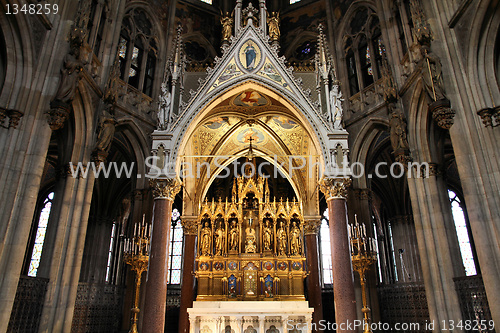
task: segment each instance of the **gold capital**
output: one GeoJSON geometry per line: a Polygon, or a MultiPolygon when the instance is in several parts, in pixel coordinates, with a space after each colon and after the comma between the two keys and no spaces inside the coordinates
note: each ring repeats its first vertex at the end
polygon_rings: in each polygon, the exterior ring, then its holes
{"type": "Polygon", "coordinates": [[[347,188],[352,184],[352,180],[349,178],[325,178],[319,182],[320,190],[325,194],[326,200],[335,199],[333,198],[338,198],[347,199],[347,188]]]}
{"type": "Polygon", "coordinates": [[[317,219],[305,220],[304,223],[304,231],[305,235],[315,235],[319,232],[321,224],[321,219],[319,218],[315,218],[317,219]]]}
{"type": "Polygon", "coordinates": [[[173,201],[176,195],[180,190],[181,188],[181,183],[177,179],[173,178],[166,178],[162,179],[158,178],[159,179],[150,179],[150,185],[153,191],[153,195],[155,199],[161,198],[165,198],[173,201]]]}
{"type": "Polygon", "coordinates": [[[192,235],[196,236],[197,235],[198,227],[198,223],[197,219],[181,219],[181,222],[184,234],[187,235],[192,235]]]}

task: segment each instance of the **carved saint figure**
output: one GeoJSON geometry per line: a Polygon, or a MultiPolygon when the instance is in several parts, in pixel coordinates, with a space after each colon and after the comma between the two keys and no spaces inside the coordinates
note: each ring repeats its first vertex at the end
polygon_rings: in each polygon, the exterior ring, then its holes
{"type": "Polygon", "coordinates": [[[70,52],[64,57],[63,66],[61,70],[61,76],[59,84],[58,89],[53,100],[57,100],[69,104],[73,101],[80,76],[80,74],[83,64],[80,59],[80,47],[74,46],[70,52]]]}
{"type": "Polygon", "coordinates": [[[277,239],[278,251],[278,255],[286,255],[287,239],[287,234],[282,221],[281,220],[279,228],[277,231],[277,236],[276,234],[277,239]]]}
{"type": "Polygon", "coordinates": [[[228,12],[223,16],[221,16],[222,32],[222,37],[223,41],[229,41],[232,34],[232,28],[234,20],[233,19],[229,13],[228,12]]]}
{"type": "Polygon", "coordinates": [[[215,234],[215,254],[218,255],[222,255],[223,249],[223,241],[224,233],[222,227],[223,226],[219,226],[216,231],[215,234]]]}
{"type": "Polygon", "coordinates": [[[239,236],[238,228],[237,224],[235,220],[233,220],[231,225],[230,234],[230,250],[238,250],[238,234],[239,236]]]}
{"type": "Polygon", "coordinates": [[[301,251],[301,243],[300,230],[297,226],[296,222],[292,222],[292,227],[290,231],[290,251],[292,255],[299,255],[301,251]]]}
{"type": "Polygon", "coordinates": [[[429,46],[423,45],[421,50],[423,57],[422,74],[422,78],[426,91],[433,101],[437,101],[442,99],[446,99],[443,82],[442,75],[442,65],[440,59],[431,51],[429,46]]]}
{"type": "Polygon", "coordinates": [[[168,89],[165,82],[161,84],[161,93],[159,97],[158,120],[158,126],[160,130],[166,129],[166,125],[170,122],[170,117],[171,97],[171,93],[168,89]]]}
{"type": "Polygon", "coordinates": [[[115,120],[113,116],[108,112],[104,111],[103,115],[102,115],[99,127],[99,131],[95,148],[96,150],[104,152],[109,152],[114,135],[115,131],[115,120]]]}
{"type": "Polygon", "coordinates": [[[401,114],[397,112],[393,112],[391,115],[390,124],[389,122],[390,128],[390,138],[392,147],[394,152],[397,152],[403,150],[409,150],[409,145],[407,139],[406,129],[406,125],[403,119],[401,114]]]}
{"type": "Polygon", "coordinates": [[[269,221],[266,221],[263,231],[263,240],[264,250],[267,251],[271,251],[272,247],[272,229],[269,221]]]}
{"type": "Polygon", "coordinates": [[[210,253],[211,234],[211,230],[207,221],[202,229],[200,237],[201,239],[201,254],[204,255],[209,255],[210,253]]]}
{"type": "Polygon", "coordinates": [[[280,36],[279,21],[279,13],[277,12],[272,12],[267,19],[268,27],[269,31],[269,35],[271,39],[271,40],[275,41],[279,40],[280,36]]]}
{"type": "Polygon", "coordinates": [[[330,120],[333,124],[334,129],[342,129],[342,120],[343,116],[342,101],[343,101],[342,97],[342,93],[339,88],[339,84],[333,84],[332,88],[330,91],[330,120]]]}
{"type": "Polygon", "coordinates": [[[123,235],[125,231],[127,226],[127,222],[130,214],[131,208],[131,201],[129,197],[125,197],[122,201],[119,215],[117,220],[121,227],[120,235],[123,235]]]}

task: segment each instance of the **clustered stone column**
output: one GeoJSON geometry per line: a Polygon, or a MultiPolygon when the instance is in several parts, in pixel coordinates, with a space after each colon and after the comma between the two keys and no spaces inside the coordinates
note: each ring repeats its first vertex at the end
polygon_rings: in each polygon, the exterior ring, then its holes
{"type": "Polygon", "coordinates": [[[184,250],[183,271],[181,293],[180,311],[179,320],[179,333],[186,333],[190,332],[190,326],[187,309],[193,307],[194,290],[195,284],[193,272],[194,272],[194,268],[196,249],[197,227],[197,217],[189,217],[183,216],[181,221],[184,233],[184,250]]]}
{"type": "MultiPolygon", "coordinates": [[[[319,328],[320,320],[323,320],[321,285],[319,263],[318,234],[321,224],[320,215],[317,218],[306,220],[304,225],[307,268],[309,272],[307,279],[308,295],[309,303],[314,309],[312,321],[315,327],[319,328]]],[[[313,332],[321,332],[317,329],[313,332]]]]}
{"type": "Polygon", "coordinates": [[[169,238],[171,222],[172,204],[176,195],[180,190],[180,184],[176,179],[169,178],[165,179],[153,179],[149,182],[153,190],[154,204],[151,243],[148,274],[147,279],[142,332],[149,333],[164,332],[166,307],[167,289],[167,266],[169,238]]]}
{"type": "Polygon", "coordinates": [[[335,306],[335,318],[339,333],[346,332],[356,332],[348,327],[353,324],[356,319],[356,305],[354,287],[354,282],[348,235],[347,216],[347,207],[346,203],[347,195],[347,189],[351,184],[351,178],[326,178],[320,182],[320,189],[325,195],[328,206],[332,254],[333,286],[335,306]]]}

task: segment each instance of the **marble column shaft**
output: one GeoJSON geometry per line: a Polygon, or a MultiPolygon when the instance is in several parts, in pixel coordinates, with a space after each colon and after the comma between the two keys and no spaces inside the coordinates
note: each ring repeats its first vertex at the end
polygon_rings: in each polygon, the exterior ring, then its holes
{"type": "Polygon", "coordinates": [[[152,231],[150,250],[149,265],[146,287],[142,332],[147,333],[155,333],[164,332],[165,322],[167,291],[168,259],[168,251],[173,200],[180,189],[180,184],[174,179],[157,179],[151,180],[150,184],[153,188],[154,201],[152,231]]]}
{"type": "Polygon", "coordinates": [[[332,253],[333,287],[335,306],[335,314],[336,322],[339,328],[337,332],[355,332],[355,330],[348,330],[347,327],[350,323],[352,325],[357,318],[356,311],[356,305],[354,287],[354,281],[347,229],[347,213],[346,200],[343,198],[331,198],[328,202],[330,232],[332,253]]]}
{"type": "Polygon", "coordinates": [[[320,187],[326,198],[328,206],[332,256],[333,286],[335,306],[335,316],[338,333],[349,332],[355,332],[355,329],[349,329],[349,325],[353,325],[357,318],[356,309],[356,301],[354,289],[354,281],[348,236],[347,215],[347,206],[346,202],[347,194],[347,189],[351,183],[350,178],[340,179],[327,178],[320,182],[320,187]]]}
{"type": "MultiPolygon", "coordinates": [[[[319,328],[319,322],[323,319],[322,302],[321,274],[320,273],[318,241],[318,233],[321,222],[319,216],[317,220],[306,221],[305,239],[307,266],[309,273],[307,279],[308,297],[309,303],[314,309],[313,318],[312,322],[315,323],[315,327],[319,328]]],[[[317,329],[313,332],[321,332],[317,329]]]]}
{"type": "Polygon", "coordinates": [[[184,249],[183,270],[181,292],[180,312],[179,319],[179,333],[186,333],[190,332],[190,327],[187,309],[192,307],[193,305],[195,283],[193,272],[194,272],[194,268],[196,249],[197,227],[197,220],[195,219],[187,220],[189,219],[181,219],[184,232],[184,249]]]}
{"type": "Polygon", "coordinates": [[[167,277],[168,271],[167,267],[169,239],[170,233],[172,206],[172,200],[167,198],[155,198],[154,206],[153,224],[148,275],[147,276],[146,293],[144,309],[143,323],[142,332],[148,333],[164,332],[166,307],[167,289],[167,277]]]}

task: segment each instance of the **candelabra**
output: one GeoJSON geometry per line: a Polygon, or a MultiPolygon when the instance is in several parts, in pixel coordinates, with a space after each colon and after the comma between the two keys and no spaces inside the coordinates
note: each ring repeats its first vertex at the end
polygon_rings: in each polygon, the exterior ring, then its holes
{"type": "Polygon", "coordinates": [[[132,314],[132,324],[129,333],[138,333],[137,327],[138,315],[140,311],[139,306],[141,279],[142,273],[148,269],[150,235],[151,229],[149,224],[145,223],[145,216],[143,217],[142,223],[136,223],[134,226],[134,236],[124,240],[124,262],[131,266],[131,270],[135,272],[135,292],[134,305],[131,310],[132,314]]]}
{"type": "Polygon", "coordinates": [[[371,237],[368,237],[366,233],[366,228],[364,223],[358,225],[357,217],[355,214],[355,224],[349,226],[349,235],[351,247],[351,256],[354,270],[359,273],[362,290],[362,299],[363,305],[362,312],[364,316],[364,333],[372,333],[371,328],[370,309],[367,304],[366,287],[366,280],[365,273],[376,260],[377,256],[377,248],[375,240],[371,237]]]}

